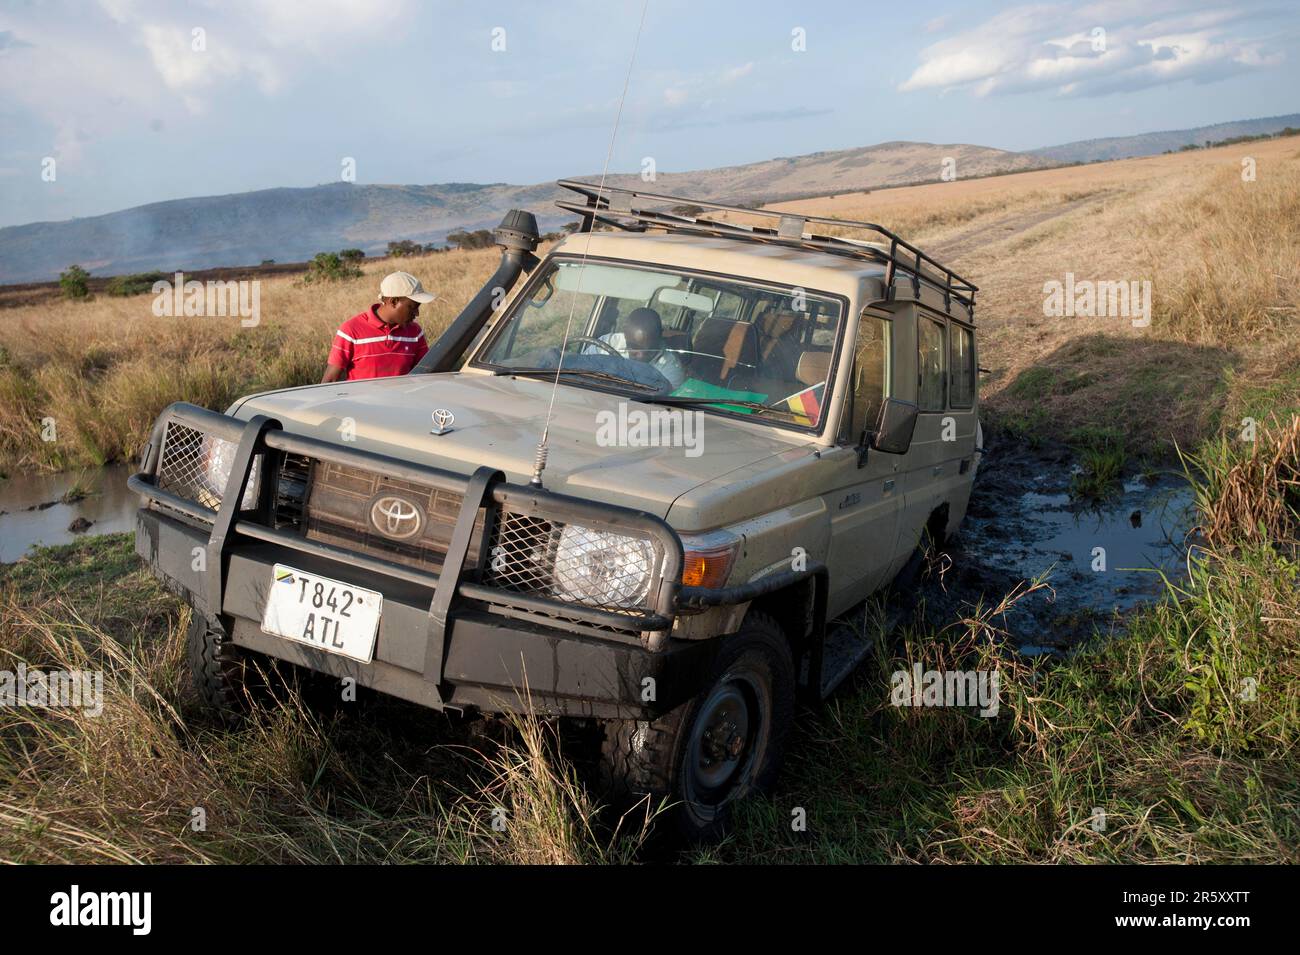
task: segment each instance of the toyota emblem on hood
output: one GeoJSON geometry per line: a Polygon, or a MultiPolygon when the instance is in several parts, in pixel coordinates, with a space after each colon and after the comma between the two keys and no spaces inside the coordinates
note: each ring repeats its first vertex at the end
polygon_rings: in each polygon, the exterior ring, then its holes
{"type": "Polygon", "coordinates": [[[369,518],[371,525],[379,534],[394,540],[408,540],[418,535],[423,528],[425,520],[423,511],[417,504],[407,498],[394,495],[384,495],[374,499],[370,507],[369,518]]]}
{"type": "Polygon", "coordinates": [[[455,418],[454,414],[450,411],[446,409],[439,408],[432,411],[432,418],[434,426],[431,433],[437,435],[441,435],[451,431],[455,418]]]}

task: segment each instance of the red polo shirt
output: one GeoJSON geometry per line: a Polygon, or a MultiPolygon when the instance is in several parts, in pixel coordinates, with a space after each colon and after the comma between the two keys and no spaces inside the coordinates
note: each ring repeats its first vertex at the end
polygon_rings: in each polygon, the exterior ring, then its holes
{"type": "Polygon", "coordinates": [[[344,380],[353,380],[402,375],[407,374],[428,351],[428,346],[419,323],[409,322],[400,326],[390,326],[382,322],[376,314],[377,302],[370,309],[347,320],[336,333],[328,360],[329,364],[342,368],[345,372],[344,380]]]}

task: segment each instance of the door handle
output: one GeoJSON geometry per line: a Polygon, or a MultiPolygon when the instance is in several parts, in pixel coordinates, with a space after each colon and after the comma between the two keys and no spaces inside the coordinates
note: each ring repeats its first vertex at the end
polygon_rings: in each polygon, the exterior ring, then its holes
{"type": "Polygon", "coordinates": [[[944,465],[937,465],[932,468],[932,475],[937,476],[942,474],[944,470],[944,465]]]}
{"type": "Polygon", "coordinates": [[[895,479],[889,479],[883,482],[883,491],[887,493],[891,492],[895,486],[895,479]]]}

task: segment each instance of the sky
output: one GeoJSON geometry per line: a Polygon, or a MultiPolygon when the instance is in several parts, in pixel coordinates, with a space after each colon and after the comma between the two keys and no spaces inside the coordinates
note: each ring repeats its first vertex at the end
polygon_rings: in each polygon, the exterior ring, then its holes
{"type": "Polygon", "coordinates": [[[636,172],[650,156],[659,172],[706,168],[898,140],[977,144],[1013,150],[1300,111],[1300,3],[1294,0],[1000,3],[801,2],[648,0],[633,61],[643,0],[421,3],[410,0],[233,0],[197,4],[152,0],[0,0],[0,226],[90,216],[166,199],[335,182],[351,173],[357,183],[534,182],[602,172],[625,82],[627,86],[609,171],[636,172]]]}

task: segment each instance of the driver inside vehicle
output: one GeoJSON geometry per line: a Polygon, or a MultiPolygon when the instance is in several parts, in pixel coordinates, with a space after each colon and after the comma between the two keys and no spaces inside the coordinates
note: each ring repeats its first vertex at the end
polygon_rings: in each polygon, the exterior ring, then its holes
{"type": "MultiPolygon", "coordinates": [[[[676,355],[665,349],[660,315],[654,309],[647,307],[637,307],[622,321],[622,330],[603,335],[598,339],[617,351],[620,356],[649,365],[661,374],[670,384],[673,390],[679,388],[687,378],[686,372],[676,355]]],[[[599,353],[600,349],[588,345],[585,354],[599,353]]]]}

